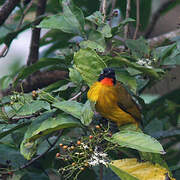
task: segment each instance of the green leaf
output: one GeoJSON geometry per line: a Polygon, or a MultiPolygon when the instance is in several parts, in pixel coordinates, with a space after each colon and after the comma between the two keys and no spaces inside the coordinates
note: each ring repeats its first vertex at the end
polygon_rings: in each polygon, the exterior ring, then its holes
{"type": "Polygon", "coordinates": [[[82,79],[81,75],[77,70],[73,68],[69,68],[69,74],[70,80],[74,83],[78,85],[81,84],[83,79],[82,79]]]}
{"type": "Polygon", "coordinates": [[[42,109],[50,110],[50,104],[48,102],[44,101],[37,100],[31,103],[27,103],[22,106],[16,113],[18,115],[24,116],[25,115],[30,115],[42,109]]]}
{"type": "Polygon", "coordinates": [[[112,170],[113,171],[123,180],[140,180],[138,179],[133,176],[132,176],[128,173],[115,166],[111,163],[110,165],[109,163],[109,166],[112,170]]]}
{"type": "Polygon", "coordinates": [[[104,24],[103,19],[103,17],[100,11],[97,11],[95,12],[91,15],[87,17],[86,16],[86,20],[90,20],[88,21],[92,22],[97,25],[103,25],[104,24]]]}
{"type": "Polygon", "coordinates": [[[111,26],[110,28],[109,24],[104,24],[106,25],[100,26],[98,27],[97,32],[98,30],[101,34],[102,32],[102,35],[106,38],[111,38],[112,37],[111,30],[111,26]]]}
{"type": "Polygon", "coordinates": [[[88,126],[92,121],[92,120],[94,113],[92,110],[91,105],[89,101],[86,101],[86,102],[83,107],[82,109],[81,116],[81,122],[86,126],[88,126]]]}
{"type": "Polygon", "coordinates": [[[62,2],[63,10],[63,14],[61,15],[54,15],[47,18],[42,21],[41,21],[40,25],[37,26],[43,28],[58,29],[64,32],[69,33],[77,34],[81,35],[83,31],[84,25],[84,17],[82,11],[78,7],[70,5],[68,1],[64,0],[62,2]]]}
{"type": "Polygon", "coordinates": [[[34,123],[28,128],[31,128],[31,133],[29,137],[27,139],[26,137],[26,142],[33,142],[37,139],[41,137],[51,133],[65,128],[80,127],[81,125],[81,124],[78,120],[71,116],[66,114],[59,114],[55,117],[51,117],[46,120],[45,120],[41,123],[34,123]]]}
{"type": "Polygon", "coordinates": [[[130,87],[131,90],[135,93],[136,93],[137,85],[135,77],[130,76],[128,72],[126,71],[117,71],[116,74],[117,80],[123,83],[127,86],[130,87]]]}
{"type": "Polygon", "coordinates": [[[175,42],[174,44],[169,45],[156,48],[156,52],[157,58],[163,59],[170,55],[172,51],[176,46],[175,42]]]}
{"type": "Polygon", "coordinates": [[[27,141],[27,139],[31,137],[33,132],[40,127],[43,122],[49,118],[53,116],[54,112],[47,112],[45,113],[44,113],[37,118],[35,119],[34,120],[31,125],[29,125],[28,129],[25,134],[24,137],[23,141],[21,143],[20,148],[20,152],[25,158],[29,160],[33,157],[37,150],[38,141],[30,142],[27,141]]]}
{"type": "Polygon", "coordinates": [[[30,124],[32,122],[29,120],[26,122],[19,122],[16,124],[4,125],[4,126],[2,129],[0,126],[0,139],[13,132],[30,124]]]}
{"type": "Polygon", "coordinates": [[[93,50],[88,48],[86,49],[80,49],[76,54],[75,52],[74,59],[76,69],[77,69],[80,73],[82,77],[86,82],[88,85],[92,85],[98,78],[99,75],[103,68],[107,67],[106,66],[105,62],[101,59],[101,57],[97,55],[97,53],[93,50]]]}
{"type": "Polygon", "coordinates": [[[163,148],[159,142],[157,140],[150,136],[143,133],[129,130],[123,130],[119,132],[114,134],[111,138],[106,139],[110,141],[113,143],[119,144],[120,146],[135,149],[139,151],[146,152],[150,152],[164,154],[165,152],[163,149],[163,148]]]}
{"type": "Polygon", "coordinates": [[[104,52],[105,50],[106,49],[97,43],[93,41],[87,40],[88,41],[83,41],[80,43],[80,47],[85,49],[86,48],[90,48],[98,51],[99,52],[104,52]]]}
{"type": "Polygon", "coordinates": [[[52,104],[52,106],[53,106],[73,116],[76,118],[80,119],[81,117],[81,113],[83,106],[83,104],[81,103],[79,103],[75,101],[63,101],[61,102],[60,102],[52,104]]]}
{"type": "Polygon", "coordinates": [[[0,152],[1,165],[7,165],[7,160],[11,161],[11,167],[15,169],[15,168],[19,168],[22,165],[26,163],[26,161],[17,149],[14,148],[4,144],[0,144],[0,150],[1,154],[0,152]]]}
{"type": "Polygon", "coordinates": [[[14,83],[14,86],[16,86],[19,80],[22,80],[29,76],[31,74],[41,69],[42,68],[52,65],[56,65],[61,63],[61,59],[55,58],[41,58],[38,62],[30,66],[23,68],[19,73],[14,83]]]}
{"type": "Polygon", "coordinates": [[[157,73],[162,73],[163,75],[164,71],[161,69],[149,68],[145,67],[133,62],[131,62],[125,58],[118,56],[120,57],[114,57],[111,62],[114,62],[114,60],[118,62],[122,65],[126,65],[142,72],[146,74],[155,78],[156,79],[160,78],[160,75],[157,73]]]}
{"type": "Polygon", "coordinates": [[[131,51],[133,55],[134,56],[138,58],[141,58],[145,56],[149,55],[150,50],[148,44],[146,40],[141,37],[139,39],[135,40],[129,39],[125,41],[127,42],[125,42],[127,46],[131,51]]]}

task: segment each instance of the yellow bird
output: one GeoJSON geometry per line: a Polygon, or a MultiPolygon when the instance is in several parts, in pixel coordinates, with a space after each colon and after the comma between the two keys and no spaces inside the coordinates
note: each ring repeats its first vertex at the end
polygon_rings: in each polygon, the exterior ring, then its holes
{"type": "Polygon", "coordinates": [[[117,123],[118,126],[129,123],[133,123],[137,125],[138,127],[140,120],[141,122],[141,114],[140,110],[138,106],[132,98],[131,96],[121,83],[116,81],[115,72],[112,68],[105,68],[100,75],[98,81],[93,84],[90,88],[87,95],[89,100],[96,103],[95,107],[97,112],[98,112],[104,117],[113,121],[117,123]]]}

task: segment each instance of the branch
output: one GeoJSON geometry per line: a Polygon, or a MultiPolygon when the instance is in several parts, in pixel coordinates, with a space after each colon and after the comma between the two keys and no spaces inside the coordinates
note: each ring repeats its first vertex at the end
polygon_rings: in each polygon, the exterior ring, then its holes
{"type": "MultiPolygon", "coordinates": [[[[127,0],[126,13],[126,19],[129,18],[130,14],[131,6],[131,0],[127,0]]],[[[128,35],[128,23],[124,28],[124,39],[127,39],[128,35]]]]}
{"type": "Polygon", "coordinates": [[[144,35],[145,38],[148,38],[151,34],[154,29],[156,24],[162,13],[165,9],[169,7],[169,5],[170,5],[175,2],[179,0],[174,0],[172,3],[172,0],[167,0],[169,1],[164,2],[153,15],[152,18],[152,19],[149,26],[146,31],[144,35]]]}
{"type": "Polygon", "coordinates": [[[2,6],[0,10],[0,27],[2,25],[11,13],[15,7],[19,4],[20,0],[6,0],[4,4],[2,6]]]}
{"type": "Polygon", "coordinates": [[[136,27],[133,38],[135,40],[136,39],[139,28],[140,22],[140,6],[139,8],[140,5],[139,0],[136,0],[136,27]]]}
{"type": "MultiPolygon", "coordinates": [[[[38,61],[39,57],[39,47],[40,37],[40,33],[41,29],[39,28],[34,28],[32,31],[31,43],[30,47],[30,51],[29,56],[27,62],[28,67],[29,65],[33,64],[38,61]]],[[[38,0],[37,5],[36,18],[44,14],[45,13],[46,3],[47,0],[38,0]]],[[[40,19],[39,21],[34,24],[37,25],[40,23],[40,19]]]]}
{"type": "Polygon", "coordinates": [[[27,93],[32,91],[33,90],[37,90],[37,89],[45,87],[60,80],[66,79],[68,76],[68,72],[64,71],[56,70],[54,71],[50,71],[38,72],[32,76],[29,77],[22,81],[23,82],[18,83],[17,87],[15,88],[10,87],[10,88],[0,92],[0,96],[4,96],[9,95],[13,93],[13,91],[21,92],[23,89],[23,92],[27,93]]]}
{"type": "Polygon", "coordinates": [[[34,0],[31,0],[31,1],[27,6],[23,12],[18,25],[17,28],[17,30],[19,30],[21,26],[23,21],[26,14],[33,4],[34,2],[34,0]]]}
{"type": "Polygon", "coordinates": [[[31,160],[27,163],[23,165],[19,168],[12,171],[18,171],[28,167],[34,163],[36,161],[42,157],[50,151],[56,144],[62,134],[63,130],[62,129],[59,133],[59,134],[56,139],[53,143],[45,152],[31,160]]]}
{"type": "Polygon", "coordinates": [[[171,39],[176,37],[179,36],[180,36],[180,29],[174,31],[172,31],[162,35],[149,39],[148,40],[150,47],[154,47],[159,45],[163,43],[164,41],[168,39],[168,40],[172,40],[171,39]]]}

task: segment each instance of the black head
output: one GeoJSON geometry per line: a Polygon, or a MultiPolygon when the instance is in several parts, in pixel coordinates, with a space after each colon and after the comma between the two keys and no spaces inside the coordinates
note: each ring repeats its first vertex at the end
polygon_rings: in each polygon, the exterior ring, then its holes
{"type": "Polygon", "coordinates": [[[99,81],[103,80],[105,78],[112,78],[113,79],[113,83],[116,84],[116,80],[115,73],[114,69],[110,68],[104,68],[99,77],[98,80],[99,81]]]}

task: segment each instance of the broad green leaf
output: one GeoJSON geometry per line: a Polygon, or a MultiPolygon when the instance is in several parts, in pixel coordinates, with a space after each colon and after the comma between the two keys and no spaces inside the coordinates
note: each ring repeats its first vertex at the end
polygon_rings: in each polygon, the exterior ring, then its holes
{"type": "Polygon", "coordinates": [[[4,125],[4,126],[2,129],[0,125],[0,139],[13,132],[30,124],[32,122],[29,120],[26,122],[19,122],[16,124],[12,124],[4,125]]]}
{"type": "Polygon", "coordinates": [[[27,162],[20,153],[17,149],[4,144],[0,144],[0,150],[1,154],[0,152],[1,165],[7,165],[7,160],[11,162],[11,167],[14,169],[19,168],[19,167],[27,162]]]}
{"type": "Polygon", "coordinates": [[[95,12],[91,15],[85,18],[88,20],[94,23],[95,24],[99,25],[103,25],[104,24],[103,19],[103,17],[100,11],[97,11],[95,12]]]}
{"type": "Polygon", "coordinates": [[[82,109],[81,116],[81,122],[85,125],[87,126],[91,123],[93,115],[94,115],[94,112],[92,110],[91,105],[89,101],[86,101],[86,102],[83,107],[82,109]]]}
{"type": "Polygon", "coordinates": [[[150,50],[148,44],[146,40],[141,37],[139,39],[135,40],[130,39],[126,40],[126,44],[127,46],[131,51],[133,56],[138,57],[136,58],[141,58],[145,56],[149,55],[150,50]]]}
{"type": "Polygon", "coordinates": [[[80,43],[80,47],[85,49],[86,48],[90,48],[98,51],[99,52],[104,52],[105,50],[105,48],[97,43],[97,42],[92,41],[88,40],[87,41],[83,41],[80,43]]]}
{"type": "Polygon", "coordinates": [[[88,36],[88,40],[93,41],[97,43],[104,48],[106,47],[105,39],[102,33],[98,31],[94,30],[91,30],[88,36]]]}
{"type": "Polygon", "coordinates": [[[43,28],[55,29],[59,29],[64,32],[69,33],[77,34],[81,35],[84,27],[84,17],[82,12],[80,8],[73,6],[69,6],[71,5],[67,3],[69,2],[65,0],[62,1],[63,9],[63,14],[55,15],[51,16],[47,18],[42,21],[41,21],[40,25],[37,26],[43,28]]]}
{"type": "Polygon", "coordinates": [[[78,84],[82,83],[82,78],[80,74],[77,70],[73,68],[69,68],[69,76],[71,81],[77,85],[80,85],[78,84]]]}
{"type": "Polygon", "coordinates": [[[41,58],[38,62],[30,66],[26,67],[23,68],[19,73],[14,83],[14,86],[16,86],[19,80],[22,80],[27,77],[31,74],[41,69],[42,68],[52,65],[56,65],[61,63],[61,60],[57,58],[41,58]]]}
{"type": "Polygon", "coordinates": [[[130,75],[130,74],[125,71],[117,71],[116,74],[117,80],[123,83],[127,86],[130,87],[131,90],[135,93],[136,93],[137,85],[137,83],[135,77],[131,76],[130,75]]]}
{"type": "Polygon", "coordinates": [[[27,103],[22,106],[16,113],[18,115],[22,115],[22,116],[26,115],[30,115],[42,109],[50,110],[50,104],[48,102],[44,101],[37,100],[31,103],[27,103]]]}
{"type": "Polygon", "coordinates": [[[33,132],[41,126],[41,122],[42,123],[49,118],[52,117],[54,113],[52,112],[48,112],[44,113],[35,119],[34,120],[31,125],[29,125],[28,129],[25,134],[24,137],[23,141],[21,143],[20,148],[20,152],[26,159],[30,160],[34,155],[36,153],[37,149],[38,142],[36,141],[32,142],[28,142],[27,139],[31,137],[33,132]]]}
{"type": "Polygon", "coordinates": [[[75,101],[61,101],[63,102],[58,102],[51,105],[73,116],[76,118],[80,119],[81,117],[81,113],[83,106],[83,104],[81,103],[79,103],[75,101]]]}
{"type": "Polygon", "coordinates": [[[165,46],[156,48],[154,52],[154,55],[158,60],[159,58],[162,65],[167,65],[165,64],[170,65],[172,64],[172,66],[175,62],[172,57],[172,59],[171,60],[170,56],[173,52],[174,49],[175,51],[176,45],[175,43],[167,46],[165,46]]]}
{"type": "Polygon", "coordinates": [[[111,26],[110,28],[109,24],[104,24],[106,25],[99,26],[97,30],[98,31],[101,33],[102,33],[102,35],[106,38],[111,38],[112,37],[111,30],[111,26]]]}
{"type": "Polygon", "coordinates": [[[88,48],[86,49],[80,49],[76,54],[75,52],[74,59],[76,69],[80,72],[80,73],[82,77],[86,82],[88,85],[92,85],[98,78],[99,75],[103,68],[107,67],[106,66],[105,62],[101,59],[101,57],[97,55],[97,53],[93,50],[88,48]]]}
{"type": "Polygon", "coordinates": [[[68,128],[77,127],[81,126],[80,122],[76,119],[69,115],[65,114],[59,114],[55,117],[51,117],[47,119],[42,122],[37,124],[35,123],[34,123],[28,128],[31,128],[31,133],[29,137],[27,139],[26,137],[26,142],[33,142],[37,139],[41,137],[56,131],[61,129],[68,128]]]}
{"type": "Polygon", "coordinates": [[[113,143],[119,144],[120,146],[135,149],[139,151],[146,152],[151,152],[156,153],[165,154],[165,151],[164,151],[162,146],[161,145],[157,140],[152,137],[141,132],[138,132],[130,130],[123,130],[119,132],[114,134],[111,138],[106,139],[110,141],[113,143]]]}
{"type": "Polygon", "coordinates": [[[125,58],[118,56],[120,57],[114,57],[112,60],[112,62],[115,60],[119,62],[121,64],[123,64],[133,68],[142,72],[157,79],[161,77],[160,76],[158,73],[164,74],[163,73],[165,72],[161,69],[149,68],[145,67],[133,62],[131,62],[125,58]]]}
{"type": "Polygon", "coordinates": [[[175,180],[174,178],[170,177],[169,173],[167,169],[157,164],[153,164],[149,162],[138,162],[138,160],[134,158],[129,158],[127,159],[115,160],[110,163],[109,165],[112,170],[123,180],[147,180],[151,179],[153,180],[158,179],[158,180],[162,179],[163,180],[167,178],[171,180],[175,180]]]}
{"type": "Polygon", "coordinates": [[[121,179],[122,180],[139,180],[139,179],[131,175],[129,174],[131,173],[126,173],[128,172],[124,171],[121,169],[117,167],[113,164],[113,161],[110,165],[109,163],[109,166],[115,174],[117,174],[121,179]]]}

